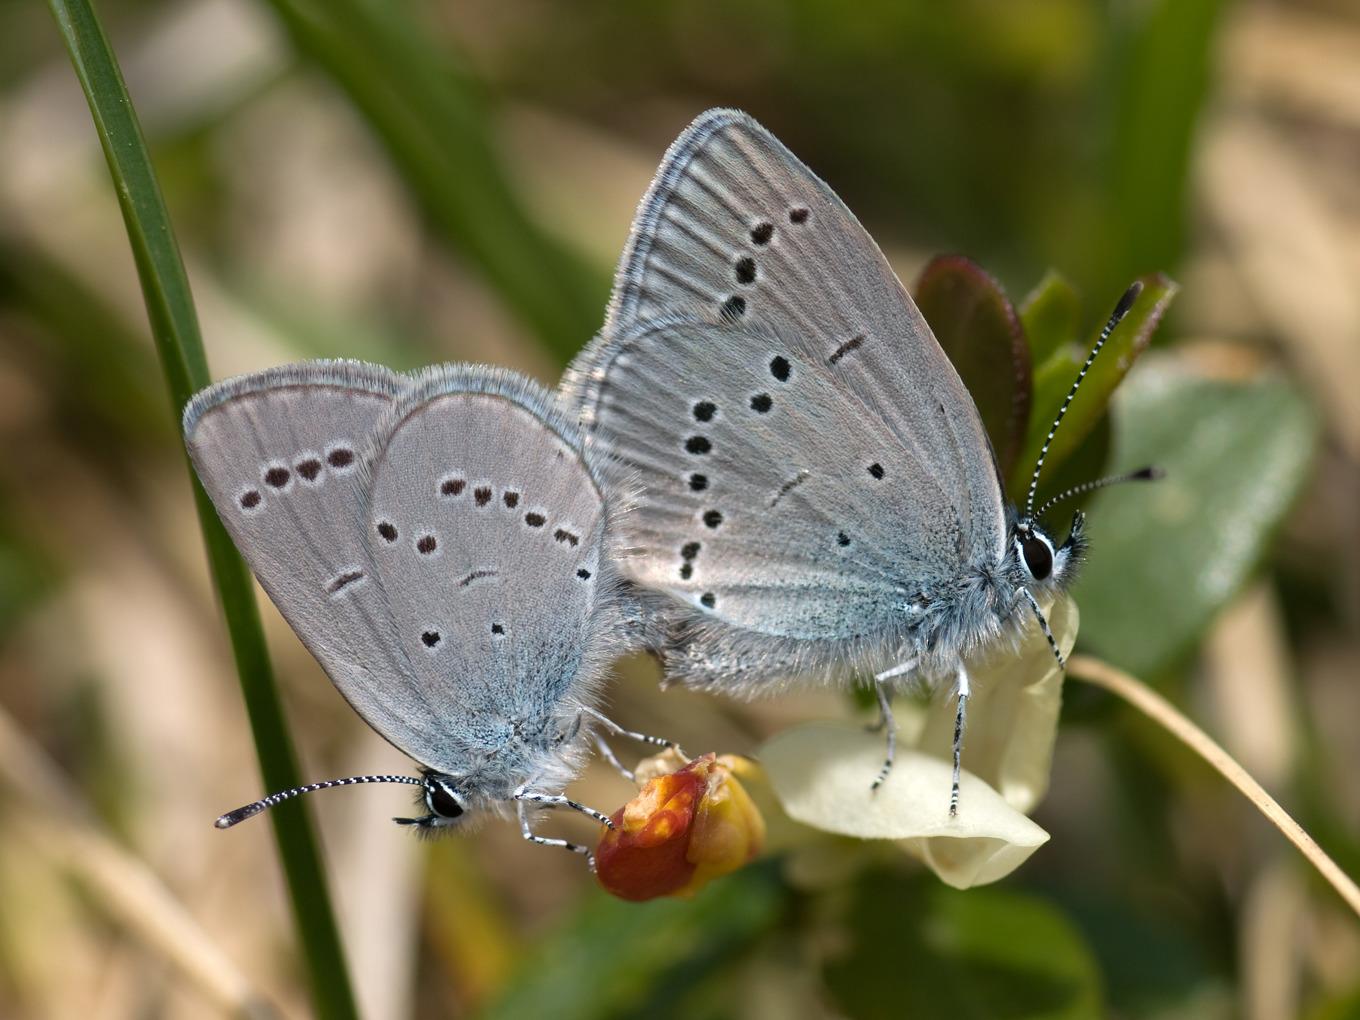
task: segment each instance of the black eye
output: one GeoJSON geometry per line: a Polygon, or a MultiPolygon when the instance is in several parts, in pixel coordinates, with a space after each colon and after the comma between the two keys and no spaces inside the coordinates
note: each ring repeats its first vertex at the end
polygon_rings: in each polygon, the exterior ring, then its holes
{"type": "Polygon", "coordinates": [[[427,802],[434,813],[444,818],[456,818],[464,814],[464,808],[450,788],[441,782],[433,782],[427,788],[427,802]]]}
{"type": "Polygon", "coordinates": [[[1026,568],[1034,579],[1043,580],[1051,574],[1053,566],[1053,555],[1050,547],[1047,542],[1037,536],[1031,535],[1022,538],[1022,552],[1026,568]]]}

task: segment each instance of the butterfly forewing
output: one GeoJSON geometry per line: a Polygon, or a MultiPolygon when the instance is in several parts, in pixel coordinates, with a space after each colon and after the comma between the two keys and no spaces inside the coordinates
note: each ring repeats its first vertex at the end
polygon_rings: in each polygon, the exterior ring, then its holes
{"type": "Polygon", "coordinates": [[[985,432],[968,392],[877,245],[833,191],[764,128],[739,111],[717,110],[702,115],[673,145],[641,205],[617,275],[604,337],[620,337],[638,322],[679,313],[765,328],[785,339],[806,363],[828,373],[859,408],[859,415],[915,447],[918,458],[950,496],[969,533],[970,545],[994,551],[1000,544],[1001,496],[990,457],[960,459],[954,445],[988,448],[985,432]],[[942,418],[951,434],[940,436],[942,418]]]}
{"type": "MultiPolygon", "coordinates": [[[[590,434],[642,475],[642,495],[627,535],[645,551],[628,568],[647,583],[678,592],[705,617],[763,634],[812,642],[857,641],[894,619],[923,586],[958,578],[967,564],[997,561],[1004,551],[1005,516],[996,468],[979,416],[961,381],[878,248],[836,195],[763,128],[736,111],[714,111],[700,117],[672,147],[641,206],[618,273],[605,330],[569,371],[565,386],[590,434]],[[697,540],[702,550],[686,572],[683,551],[697,540]]],[[[825,646],[798,654],[830,658],[840,651],[825,646]]]]}
{"type": "Polygon", "coordinates": [[[423,373],[386,418],[375,442],[371,464],[372,492],[366,525],[372,558],[389,598],[397,643],[413,666],[413,679],[434,718],[452,720],[449,737],[470,752],[501,745],[512,733],[531,740],[585,696],[597,671],[600,619],[597,611],[605,520],[602,492],[582,458],[575,430],[560,420],[547,393],[504,372],[439,368],[423,373]]]}
{"type": "Polygon", "coordinates": [[[349,362],[312,362],[278,368],[214,385],[196,397],[184,412],[184,430],[191,459],[227,530],[277,607],[350,703],[381,734],[407,752],[423,740],[424,707],[415,688],[403,680],[411,670],[401,650],[385,639],[393,624],[386,597],[369,554],[363,523],[366,498],[360,460],[380,418],[388,411],[405,381],[383,367],[349,362]]]}

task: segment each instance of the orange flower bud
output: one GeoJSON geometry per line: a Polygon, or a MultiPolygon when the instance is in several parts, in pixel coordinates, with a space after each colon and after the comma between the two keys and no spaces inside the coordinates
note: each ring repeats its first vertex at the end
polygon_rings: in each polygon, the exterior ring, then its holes
{"type": "Polygon", "coordinates": [[[622,899],[640,901],[668,895],[688,896],[714,878],[737,869],[761,851],[765,833],[763,818],[734,774],[752,767],[747,760],[709,753],[688,763],[678,770],[647,780],[637,796],[612,816],[614,828],[606,832],[596,851],[597,877],[606,890],[622,899]]]}

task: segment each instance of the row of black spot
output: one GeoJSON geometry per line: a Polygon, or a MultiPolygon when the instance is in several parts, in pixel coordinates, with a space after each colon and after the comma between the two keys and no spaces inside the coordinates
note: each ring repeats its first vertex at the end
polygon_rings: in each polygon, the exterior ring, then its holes
{"type": "MultiPolygon", "coordinates": [[[[696,421],[703,423],[711,422],[716,415],[717,407],[713,402],[705,400],[693,404],[692,413],[696,421]]],[[[773,408],[773,397],[768,393],[760,393],[752,396],[749,401],[749,405],[752,410],[760,414],[767,414],[773,408]]],[[[689,449],[690,453],[706,453],[712,447],[704,448],[703,443],[696,443],[697,449],[689,449]]]]}
{"type": "MultiPolygon", "coordinates": [[[[376,523],[376,533],[387,543],[392,544],[398,540],[399,534],[395,525],[386,520],[381,520],[376,523]]],[[[417,538],[416,545],[417,552],[428,555],[437,551],[438,543],[436,536],[426,532],[417,538]]],[[[579,546],[580,536],[564,528],[558,528],[552,533],[556,542],[573,547],[579,546]]],[[[546,525],[546,517],[542,514],[531,511],[524,515],[524,523],[531,528],[538,528],[546,525]]]]}
{"type": "MultiPolygon", "coordinates": [[[[712,452],[712,442],[706,435],[696,434],[688,437],[685,442],[685,450],[691,455],[702,456],[712,452]]],[[[711,422],[717,414],[718,407],[712,400],[700,400],[693,405],[692,413],[696,421],[703,423],[711,422]]],[[[784,355],[776,355],[769,363],[770,374],[781,383],[787,382],[791,375],[791,364],[784,355]]],[[[759,393],[750,398],[750,408],[758,414],[768,413],[773,405],[773,399],[769,393],[759,393]]],[[[691,491],[699,492],[708,489],[708,475],[696,472],[688,475],[688,484],[691,491]]],[[[709,509],[702,516],[703,523],[711,529],[717,529],[723,522],[723,515],[718,509],[709,509]]],[[[682,576],[688,578],[693,568],[687,574],[682,567],[682,576]]]]}
{"type": "MultiPolygon", "coordinates": [[[[752,286],[758,278],[758,268],[755,258],[744,253],[736,259],[733,268],[734,278],[739,285],[752,286]]],[[[731,295],[722,302],[720,309],[721,317],[730,322],[741,318],[747,312],[747,300],[741,295],[731,295]]],[[[774,238],[775,230],[774,224],[768,221],[761,221],[751,228],[749,235],[752,243],[761,247],[768,245],[774,238]]],[[[810,214],[806,207],[796,206],[787,210],[790,224],[799,225],[806,223],[810,214]]]]}
{"type": "MultiPolygon", "coordinates": [[[[751,242],[758,246],[766,246],[773,238],[776,231],[773,223],[766,221],[761,221],[751,229],[750,236],[751,242]]],[[[788,215],[790,223],[796,225],[802,225],[808,220],[810,213],[806,207],[797,206],[789,208],[788,215]]]]}
{"type": "MultiPolygon", "coordinates": [[[[680,577],[685,580],[689,580],[693,576],[694,562],[701,550],[701,543],[697,541],[692,541],[683,545],[679,551],[683,561],[679,571],[680,577]]],[[[706,592],[700,596],[700,602],[710,610],[716,605],[716,596],[711,592],[706,592]]]]}
{"type": "MultiPolygon", "coordinates": [[[[441,642],[442,638],[440,632],[433,630],[422,631],[421,638],[422,643],[428,648],[433,649],[441,642]]],[[[490,629],[493,636],[503,636],[505,632],[504,627],[501,623],[492,623],[490,629]]]]}
{"type": "MultiPolygon", "coordinates": [[[[455,477],[442,480],[438,487],[439,495],[450,499],[460,497],[467,487],[467,483],[465,479],[455,477]]],[[[472,493],[475,504],[480,507],[488,505],[492,501],[494,493],[490,486],[483,485],[474,487],[472,493]]],[[[520,499],[520,493],[516,491],[507,489],[502,492],[502,501],[507,509],[514,509],[518,506],[520,499]]]]}
{"type": "MultiPolygon", "coordinates": [[[[457,477],[450,477],[441,481],[438,488],[440,495],[450,499],[460,497],[467,487],[467,480],[457,477]]],[[[493,489],[488,485],[474,486],[472,492],[474,503],[480,507],[488,505],[494,497],[493,489]]],[[[566,544],[573,548],[579,546],[580,536],[563,528],[558,528],[552,533],[557,542],[566,544]]],[[[533,510],[524,513],[524,523],[531,528],[542,528],[547,522],[545,515],[533,510]]],[[[507,489],[501,492],[501,499],[505,507],[512,510],[517,508],[522,497],[518,491],[507,489]]]]}
{"type": "MultiPolygon", "coordinates": [[[[292,472],[286,467],[278,464],[267,467],[262,475],[264,485],[277,490],[283,490],[291,481],[292,472]]],[[[356,459],[353,449],[343,446],[336,446],[326,456],[326,462],[337,471],[346,471],[352,467],[356,459]]],[[[323,464],[321,459],[308,455],[294,464],[293,470],[308,483],[314,482],[322,473],[323,464]]],[[[252,510],[259,506],[263,498],[260,490],[252,488],[241,494],[238,501],[243,510],[252,510]]]]}
{"type": "MultiPolygon", "coordinates": [[[[793,373],[790,361],[784,355],[775,355],[768,364],[772,377],[781,383],[787,383],[793,373]]],[[[712,400],[702,400],[695,403],[691,410],[696,421],[703,423],[711,422],[717,414],[718,408],[712,400]]],[[[712,451],[711,439],[701,434],[696,434],[686,438],[685,445],[686,452],[695,455],[704,455],[712,451]]],[[[768,393],[757,393],[750,398],[750,408],[760,414],[768,413],[773,408],[773,397],[768,393]]],[[[701,486],[695,491],[700,491],[705,486],[701,486]]]]}

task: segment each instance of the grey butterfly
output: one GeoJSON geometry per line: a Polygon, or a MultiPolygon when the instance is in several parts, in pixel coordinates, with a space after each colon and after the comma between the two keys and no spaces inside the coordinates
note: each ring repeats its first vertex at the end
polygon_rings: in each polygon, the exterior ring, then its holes
{"type": "Polygon", "coordinates": [[[542,388],[506,370],[440,365],[406,377],[374,364],[315,360],[214,384],[185,408],[182,424],[192,462],[228,531],[268,594],[350,704],[376,731],[422,766],[422,776],[365,776],[319,783],[273,795],[217,819],[223,829],[297,793],[354,783],[395,782],[421,786],[426,814],[398,821],[431,833],[481,811],[517,805],[524,838],[589,854],[581,847],[532,834],[525,804],[572,807],[606,824],[605,816],[566,798],[561,791],[578,770],[592,721],[624,734],[596,710],[601,675],[643,620],[613,566],[616,522],[601,472],[583,457],[581,436],[542,388]]]}
{"type": "MultiPolygon", "coordinates": [[[[1040,606],[1069,585],[1085,547],[1080,514],[1060,544],[1036,521],[1031,490],[1023,513],[1008,504],[982,419],[961,380],[877,246],[838,197],[769,132],[740,111],[714,110],[701,115],[671,146],[639,208],[620,264],[603,331],[570,366],[561,388],[589,437],[634,472],[642,490],[624,528],[633,555],[624,567],[637,582],[668,595],[679,608],[663,653],[668,679],[747,696],[771,692],[798,678],[830,679],[856,669],[874,674],[889,746],[879,785],[891,769],[895,736],[889,699],[892,686],[916,678],[951,683],[958,698],[951,813],[956,812],[962,739],[970,681],[963,661],[972,651],[1015,633],[1033,613],[1060,659],[1040,606]]],[[[1122,300],[1104,336],[1135,300],[1137,285],[1122,300]]]]}

